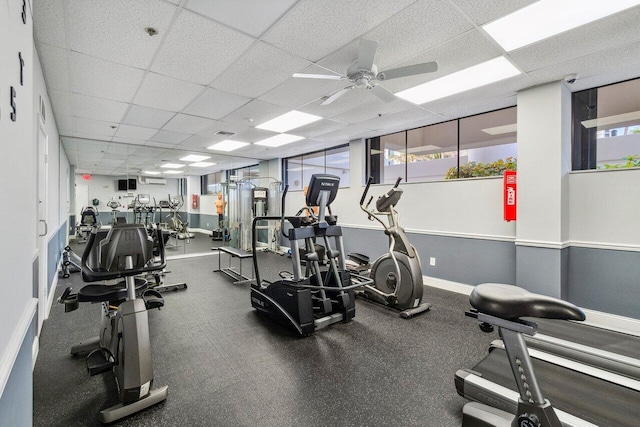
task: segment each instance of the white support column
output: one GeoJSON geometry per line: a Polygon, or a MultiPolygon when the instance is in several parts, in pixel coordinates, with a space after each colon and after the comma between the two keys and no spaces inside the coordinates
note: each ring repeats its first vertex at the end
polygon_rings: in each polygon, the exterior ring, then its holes
{"type": "Polygon", "coordinates": [[[532,291],[556,297],[563,296],[566,285],[568,250],[564,246],[569,237],[569,214],[568,173],[571,167],[571,94],[562,81],[522,90],[518,95],[518,205],[516,231],[516,279],[518,285],[532,291]]]}

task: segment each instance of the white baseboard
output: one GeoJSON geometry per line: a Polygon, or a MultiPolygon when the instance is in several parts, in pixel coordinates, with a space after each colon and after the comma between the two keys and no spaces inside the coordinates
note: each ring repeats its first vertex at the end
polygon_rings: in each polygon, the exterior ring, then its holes
{"type": "Polygon", "coordinates": [[[37,309],[38,300],[35,298],[30,298],[26,305],[18,322],[14,329],[10,339],[0,359],[0,395],[1,397],[5,387],[14,365],[14,364],[37,309]]]}
{"type": "Polygon", "coordinates": [[[473,290],[474,286],[446,280],[427,276],[423,276],[423,281],[424,285],[433,287],[457,293],[465,295],[470,295],[471,291],[473,290]]]}
{"type": "Polygon", "coordinates": [[[37,358],[39,351],[39,337],[35,335],[32,347],[32,370],[35,369],[35,366],[37,358]]]}
{"type": "MultiPolygon", "coordinates": [[[[632,335],[640,336],[640,320],[603,312],[582,308],[586,315],[586,319],[584,323],[595,326],[632,335]]],[[[423,281],[424,285],[449,291],[465,295],[470,295],[471,291],[473,290],[474,286],[432,277],[423,276],[423,281]]]]}
{"type": "Polygon", "coordinates": [[[53,302],[56,288],[58,283],[59,277],[59,273],[62,263],[62,256],[58,263],[56,271],[53,282],[47,290],[48,294],[48,298],[46,310],[44,320],[48,319],[53,302]]]}

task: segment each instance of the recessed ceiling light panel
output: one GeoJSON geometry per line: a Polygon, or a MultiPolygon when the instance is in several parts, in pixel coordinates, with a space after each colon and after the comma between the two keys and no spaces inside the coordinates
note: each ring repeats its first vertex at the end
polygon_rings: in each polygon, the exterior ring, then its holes
{"type": "Polygon", "coordinates": [[[179,174],[183,173],[180,171],[172,170],[168,170],[163,172],[165,174],[179,174]]]}
{"type": "Polygon", "coordinates": [[[198,163],[193,163],[188,166],[197,167],[207,167],[215,165],[217,163],[203,162],[196,162],[198,163]]]}
{"type": "Polygon", "coordinates": [[[194,162],[200,162],[210,158],[211,156],[198,155],[192,154],[193,155],[189,155],[180,159],[181,161],[194,162]]]}
{"type": "Polygon", "coordinates": [[[499,44],[508,52],[567,31],[640,4],[640,0],[618,0],[614,1],[594,0],[541,0],[481,27],[499,44]]]}
{"type": "Polygon", "coordinates": [[[293,110],[289,112],[256,126],[256,128],[282,133],[322,119],[322,117],[293,110]]]}
{"type": "Polygon", "coordinates": [[[143,174],[146,175],[158,175],[162,173],[159,171],[143,171],[143,174]]]}
{"type": "Polygon", "coordinates": [[[258,145],[272,147],[278,147],[290,143],[304,139],[304,137],[288,134],[281,134],[259,141],[254,144],[258,145]]]}
{"type": "Polygon", "coordinates": [[[229,140],[225,140],[218,143],[208,147],[207,148],[211,150],[224,151],[229,152],[227,151],[232,151],[243,147],[249,145],[249,143],[238,141],[229,140]]]}
{"type": "Polygon", "coordinates": [[[164,163],[166,164],[161,165],[162,168],[166,168],[175,169],[181,168],[185,166],[184,164],[164,163]]]}
{"type": "Polygon", "coordinates": [[[516,68],[504,57],[500,56],[491,60],[473,66],[402,91],[395,93],[395,95],[408,101],[417,104],[422,104],[483,86],[515,76],[522,73],[516,68]]]}

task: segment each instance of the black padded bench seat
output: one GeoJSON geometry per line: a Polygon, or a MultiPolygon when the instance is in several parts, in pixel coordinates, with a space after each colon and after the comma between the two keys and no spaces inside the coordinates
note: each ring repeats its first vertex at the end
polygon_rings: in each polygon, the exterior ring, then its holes
{"type": "Polygon", "coordinates": [[[213,270],[215,272],[221,272],[236,280],[234,282],[234,284],[238,284],[251,283],[254,279],[242,274],[243,259],[252,259],[254,254],[233,247],[225,246],[216,248],[211,248],[218,251],[218,268],[213,270]],[[223,252],[229,255],[229,266],[224,268],[221,265],[221,255],[223,252]],[[239,258],[239,271],[236,271],[231,265],[231,258],[239,258]]]}

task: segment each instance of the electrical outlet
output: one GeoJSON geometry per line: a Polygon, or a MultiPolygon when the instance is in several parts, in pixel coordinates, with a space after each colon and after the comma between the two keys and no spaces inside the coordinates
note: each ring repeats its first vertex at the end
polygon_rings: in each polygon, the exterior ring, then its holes
{"type": "Polygon", "coordinates": [[[434,266],[435,268],[436,264],[436,258],[434,257],[430,257],[430,266],[434,266]]]}

